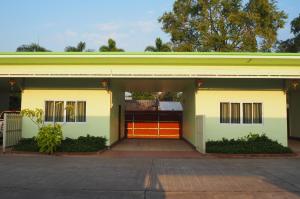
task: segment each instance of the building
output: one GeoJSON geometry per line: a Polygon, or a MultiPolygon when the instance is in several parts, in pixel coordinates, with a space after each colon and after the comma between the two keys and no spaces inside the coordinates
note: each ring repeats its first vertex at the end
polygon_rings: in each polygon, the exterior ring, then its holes
{"type": "MultiPolygon", "coordinates": [[[[196,147],[200,152],[205,152],[205,141],[210,140],[217,140],[223,138],[235,138],[244,136],[250,133],[264,133],[271,138],[286,146],[288,137],[300,137],[300,92],[299,88],[300,70],[300,54],[220,53],[163,53],[159,54],[147,53],[34,53],[1,53],[0,58],[0,101],[2,110],[9,109],[9,99],[13,96],[20,96],[21,108],[42,108],[45,112],[45,120],[50,123],[55,122],[64,123],[64,137],[76,137],[87,134],[106,137],[110,146],[125,137],[125,91],[174,91],[183,93],[183,100],[182,137],[196,147]],[[66,105],[74,107],[76,113],[74,118],[65,108],[66,105]]],[[[32,137],[38,131],[29,119],[23,118],[22,137],[32,137]]]]}

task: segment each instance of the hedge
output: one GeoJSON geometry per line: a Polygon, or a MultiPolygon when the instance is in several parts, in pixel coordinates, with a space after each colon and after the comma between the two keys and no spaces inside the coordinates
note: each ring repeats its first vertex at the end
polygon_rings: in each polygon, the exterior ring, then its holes
{"type": "Polygon", "coordinates": [[[247,136],[242,138],[234,139],[227,139],[223,138],[222,140],[216,141],[210,141],[206,142],[206,152],[209,153],[215,153],[236,154],[275,154],[288,153],[292,153],[291,149],[283,146],[276,141],[272,140],[269,138],[264,134],[261,135],[257,134],[250,134],[247,136]]]}
{"type": "MultiPolygon", "coordinates": [[[[82,136],[76,139],[67,138],[62,141],[61,145],[57,148],[57,152],[96,152],[102,150],[106,148],[106,145],[107,139],[102,137],[96,137],[88,135],[86,136],[82,136]]],[[[39,151],[37,143],[35,139],[36,138],[28,138],[24,139],[21,139],[19,143],[13,147],[13,150],[18,151],[34,152],[38,152],[39,151]]]]}

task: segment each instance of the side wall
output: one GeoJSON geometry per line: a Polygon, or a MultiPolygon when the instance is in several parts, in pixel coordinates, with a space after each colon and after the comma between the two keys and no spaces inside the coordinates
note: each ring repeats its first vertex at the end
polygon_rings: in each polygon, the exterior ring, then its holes
{"type": "Polygon", "coordinates": [[[291,91],[289,95],[289,135],[292,137],[296,137],[300,138],[300,121],[299,123],[300,115],[300,92],[298,91],[291,91]]]}
{"type": "Polygon", "coordinates": [[[112,80],[110,85],[112,101],[111,107],[110,124],[110,144],[113,144],[119,140],[119,126],[120,124],[120,128],[121,138],[124,138],[125,134],[125,92],[118,83],[113,80],[112,80]],[[121,121],[119,125],[119,122],[119,106],[121,106],[121,121]]]}
{"type": "MultiPolygon", "coordinates": [[[[86,109],[87,121],[84,123],[64,123],[63,129],[64,137],[76,138],[79,136],[84,136],[88,134],[95,136],[105,136],[109,141],[110,137],[110,95],[108,91],[104,90],[75,90],[57,89],[53,90],[39,89],[24,89],[22,95],[22,109],[28,108],[32,109],[39,108],[44,110],[45,102],[47,100],[75,101],[86,101],[86,109]]],[[[37,129],[33,123],[29,119],[25,118],[23,120],[23,127],[22,129],[23,137],[28,138],[35,136],[37,133],[37,129]]]]}
{"type": "Polygon", "coordinates": [[[194,84],[191,85],[184,89],[183,94],[183,103],[182,101],[183,109],[183,119],[182,134],[183,138],[190,142],[191,144],[195,145],[195,92],[196,92],[194,84]]]}
{"type": "Polygon", "coordinates": [[[263,91],[245,90],[199,90],[196,94],[196,115],[205,115],[204,122],[205,120],[204,128],[205,140],[219,140],[223,138],[236,138],[246,136],[251,132],[260,134],[264,133],[272,139],[276,140],[285,146],[287,146],[287,139],[286,96],[284,92],[279,90],[261,90],[263,91]],[[220,124],[220,102],[244,103],[251,102],[256,102],[263,103],[263,124],[242,124],[242,110],[241,113],[241,124],[220,124]]]}
{"type": "Polygon", "coordinates": [[[0,114],[2,111],[6,111],[9,110],[9,93],[5,91],[3,92],[1,92],[0,95],[0,114]]]}

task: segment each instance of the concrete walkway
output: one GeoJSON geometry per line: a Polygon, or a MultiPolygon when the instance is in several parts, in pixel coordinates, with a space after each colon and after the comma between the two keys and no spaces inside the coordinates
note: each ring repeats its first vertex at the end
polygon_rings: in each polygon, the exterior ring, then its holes
{"type": "Polygon", "coordinates": [[[170,139],[126,139],[124,140],[112,147],[112,151],[169,151],[167,152],[176,151],[194,151],[193,147],[183,140],[179,140],[175,139],[174,140],[170,139]]]}
{"type": "Polygon", "coordinates": [[[99,198],[146,199],[150,198],[165,199],[173,198],[178,199],[211,198],[246,199],[263,198],[267,199],[300,198],[300,159],[296,158],[280,159],[180,159],[134,158],[64,157],[46,156],[26,157],[3,155],[0,159],[0,198],[8,199],[15,198],[28,198],[51,199],[55,198],[68,199],[86,198],[93,199],[99,198]]]}
{"type": "Polygon", "coordinates": [[[289,139],[288,144],[288,145],[295,153],[299,153],[300,155],[300,140],[293,139],[289,139]]]}

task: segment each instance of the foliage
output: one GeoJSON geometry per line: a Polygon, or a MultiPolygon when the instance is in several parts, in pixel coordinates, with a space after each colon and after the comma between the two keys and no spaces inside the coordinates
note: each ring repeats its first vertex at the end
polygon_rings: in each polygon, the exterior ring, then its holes
{"type": "Polygon", "coordinates": [[[88,135],[85,137],[82,136],[77,139],[66,138],[62,143],[58,150],[58,151],[67,152],[95,152],[104,149],[106,146],[107,139],[102,137],[96,137],[88,135]]]}
{"type": "Polygon", "coordinates": [[[182,97],[182,92],[151,92],[135,91],[137,92],[132,92],[132,99],[135,100],[150,100],[159,99],[161,101],[181,101],[182,97]]]}
{"type": "Polygon", "coordinates": [[[38,147],[40,152],[43,152],[52,154],[61,143],[62,138],[63,140],[62,126],[58,124],[54,123],[54,124],[45,125],[43,118],[44,114],[43,110],[41,109],[35,109],[33,110],[29,109],[25,109],[21,111],[22,116],[28,117],[38,128],[38,133],[36,139],[38,147]]]}
{"type": "Polygon", "coordinates": [[[52,153],[56,151],[58,145],[59,146],[60,145],[63,138],[62,128],[61,125],[55,124],[53,125],[47,125],[40,128],[38,134],[36,138],[37,143],[39,148],[39,152],[52,154],[52,153]]]}
{"type": "Polygon", "coordinates": [[[50,50],[48,50],[45,48],[36,43],[33,43],[29,44],[28,45],[26,44],[20,46],[15,50],[18,52],[50,52],[50,50]]]}
{"type": "Polygon", "coordinates": [[[155,99],[155,95],[154,94],[150,92],[136,91],[134,92],[132,92],[132,99],[135,100],[153,100],[155,99]]]}
{"type": "Polygon", "coordinates": [[[77,45],[76,47],[72,46],[68,46],[65,48],[65,52],[82,52],[84,51],[86,47],[86,43],[81,41],[77,44],[77,45]]]}
{"type": "Polygon", "coordinates": [[[35,137],[33,138],[24,138],[19,141],[17,145],[13,146],[13,150],[18,151],[34,152],[38,152],[39,150],[39,146],[38,148],[37,142],[35,138],[35,137]]]}
{"type": "Polygon", "coordinates": [[[159,96],[159,100],[162,101],[182,101],[182,94],[184,93],[180,92],[162,92],[159,96]]]}
{"type": "Polygon", "coordinates": [[[154,52],[170,52],[171,50],[171,48],[169,44],[165,43],[163,43],[163,41],[159,38],[157,38],[155,42],[155,46],[147,46],[145,50],[145,51],[154,52]]]}
{"type": "Polygon", "coordinates": [[[110,38],[108,41],[108,45],[107,46],[105,45],[101,46],[99,49],[100,52],[124,52],[124,50],[122,49],[117,48],[116,43],[113,39],[110,38]]]}
{"type": "Polygon", "coordinates": [[[176,0],[173,6],[173,10],[162,15],[159,20],[162,24],[163,30],[171,35],[171,39],[174,51],[257,51],[258,49],[262,51],[269,51],[273,46],[276,41],[277,33],[278,29],[283,28],[285,23],[284,21],[287,17],[285,13],[277,9],[275,0],[250,0],[246,3],[242,0],[214,0],[210,1],[204,0],[176,0]]]}
{"type": "MultiPolygon", "coordinates": [[[[65,140],[62,140],[61,145],[57,147],[57,151],[62,152],[95,152],[106,148],[106,145],[107,139],[102,137],[96,137],[87,135],[86,137],[81,136],[77,139],[66,138],[65,140]]],[[[39,148],[37,144],[36,138],[29,138],[25,139],[22,139],[17,145],[12,148],[17,151],[38,152],[39,148]]]]}
{"type": "Polygon", "coordinates": [[[278,47],[277,46],[277,51],[282,52],[300,52],[300,13],[299,16],[292,20],[291,25],[291,33],[295,34],[294,35],[294,37],[286,40],[284,41],[280,41],[278,47]]]}
{"type": "Polygon", "coordinates": [[[33,110],[31,109],[24,109],[21,111],[21,115],[29,118],[32,122],[36,124],[38,128],[40,128],[44,125],[43,116],[44,113],[42,109],[39,109],[37,108],[33,110]]]}
{"type": "Polygon", "coordinates": [[[218,153],[239,154],[252,154],[267,153],[271,154],[278,153],[289,153],[293,152],[287,147],[285,147],[280,144],[276,141],[274,141],[270,139],[264,134],[261,135],[257,134],[251,134],[251,133],[247,136],[242,138],[234,139],[227,139],[223,138],[222,140],[218,141],[210,141],[206,142],[206,152],[209,153],[218,153]]]}

